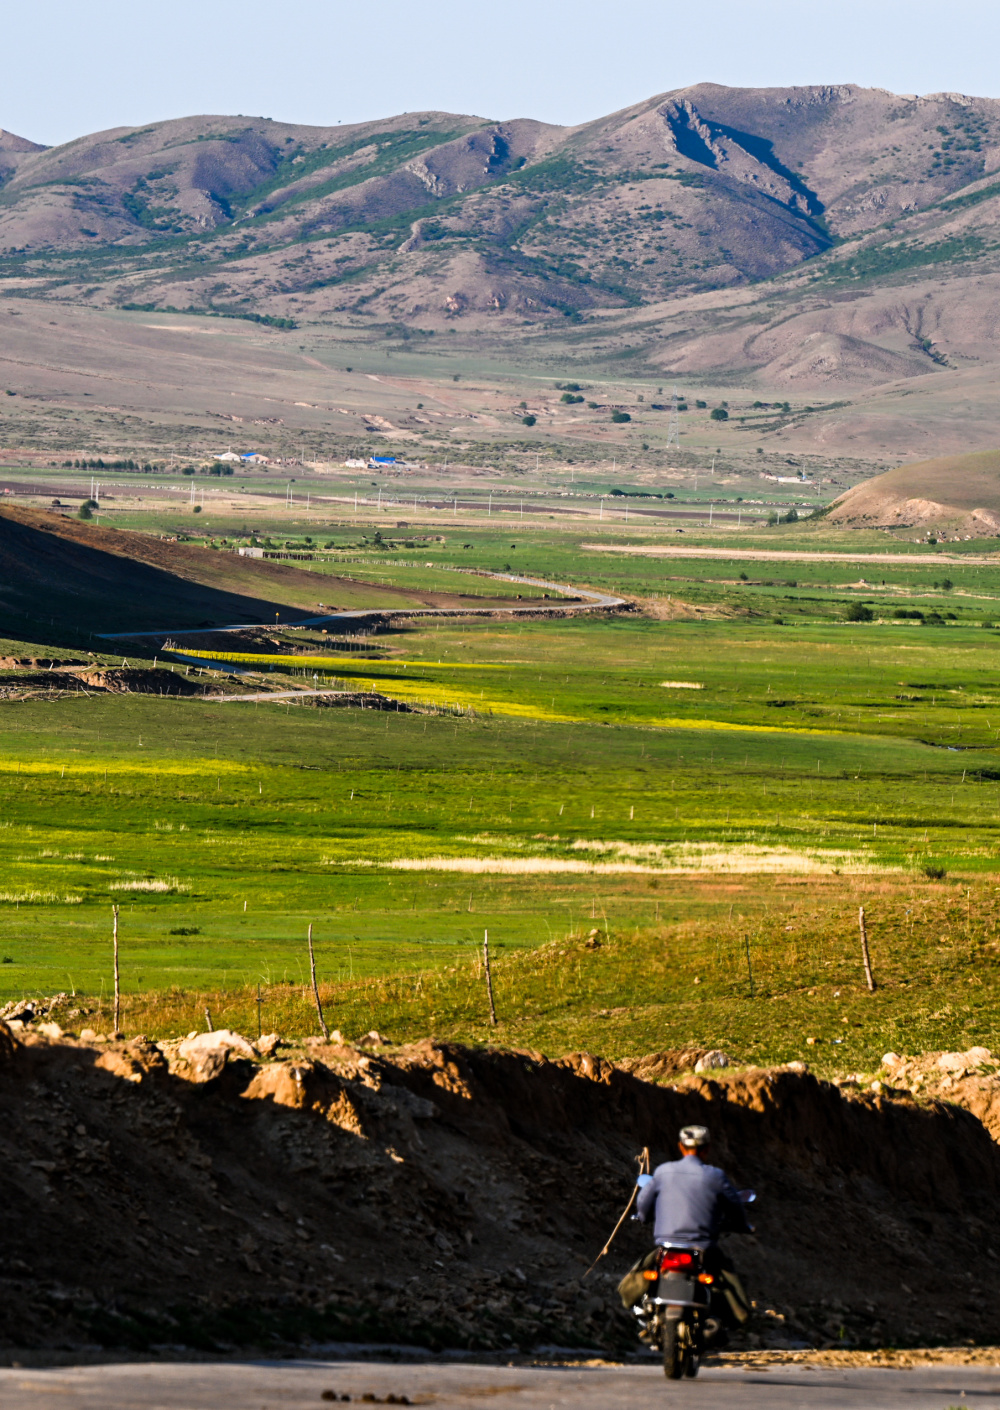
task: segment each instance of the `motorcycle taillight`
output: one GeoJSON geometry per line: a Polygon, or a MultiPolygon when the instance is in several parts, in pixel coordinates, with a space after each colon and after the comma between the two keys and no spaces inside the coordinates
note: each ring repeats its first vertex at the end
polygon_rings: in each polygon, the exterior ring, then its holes
{"type": "Polygon", "coordinates": [[[663,1252],[660,1263],[660,1271],[672,1271],[691,1268],[694,1263],[694,1256],[690,1251],[668,1249],[663,1252]]]}

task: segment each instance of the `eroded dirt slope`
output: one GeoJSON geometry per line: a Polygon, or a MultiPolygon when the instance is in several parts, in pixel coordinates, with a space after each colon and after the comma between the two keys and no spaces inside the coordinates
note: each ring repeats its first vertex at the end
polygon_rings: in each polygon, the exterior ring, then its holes
{"type": "Polygon", "coordinates": [[[78,1348],[88,1345],[221,1347],[281,1340],[342,1338],[473,1347],[554,1344],[624,1348],[635,1339],[613,1296],[618,1276],[648,1241],[648,1233],[629,1223],[609,1259],[581,1286],[579,1279],[604,1242],[629,1196],[636,1152],[645,1146],[661,1161],[681,1123],[704,1120],[717,1132],[717,1154],[738,1181],[759,1189],[758,1235],[737,1249],[759,1309],[750,1345],[883,1344],[993,1337],[1000,1270],[993,1248],[1000,1154],[979,1120],[957,1106],[918,1104],[905,1093],[848,1093],[791,1069],[675,1078],[662,1055],[646,1066],[661,1086],[584,1053],[553,1062],[531,1053],[472,1050],[426,1042],[381,1055],[344,1044],[321,1044],[261,1062],[240,1039],[227,1058],[182,1045],[76,1040],[1,1026],[0,1036],[0,1346],[78,1348]]]}

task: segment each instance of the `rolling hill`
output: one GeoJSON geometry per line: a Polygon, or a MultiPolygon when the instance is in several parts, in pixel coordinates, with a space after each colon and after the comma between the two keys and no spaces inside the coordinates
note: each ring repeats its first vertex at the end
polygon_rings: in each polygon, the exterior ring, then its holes
{"type": "MultiPolygon", "coordinates": [[[[837,255],[817,276],[843,284],[979,258],[988,250],[998,191],[988,176],[1000,167],[1000,102],[951,94],[917,98],[847,85],[743,90],[701,84],[655,97],[577,128],[430,112],[347,126],[309,128],[258,118],[194,117],[99,133],[47,150],[7,136],[0,143],[0,246],[6,273],[18,291],[103,304],[218,311],[295,322],[350,316],[437,329],[463,322],[496,325],[638,307],[693,292],[728,290],[837,255]],[[881,231],[876,248],[863,243],[881,231]]],[[[861,348],[852,355],[870,374],[902,373],[928,359],[908,345],[870,367],[861,348]]],[[[865,337],[842,319],[830,334],[841,350],[865,337]]],[[[686,354],[687,366],[714,364],[718,353],[701,345],[686,354]]],[[[909,341],[935,337],[931,324],[908,328],[909,341]]]]}
{"type": "Polygon", "coordinates": [[[1000,536],[1000,451],[992,450],[978,453],[941,457],[897,467],[849,490],[832,505],[827,516],[832,522],[851,527],[916,528],[922,531],[940,530],[953,534],[980,536],[1000,536]]]}

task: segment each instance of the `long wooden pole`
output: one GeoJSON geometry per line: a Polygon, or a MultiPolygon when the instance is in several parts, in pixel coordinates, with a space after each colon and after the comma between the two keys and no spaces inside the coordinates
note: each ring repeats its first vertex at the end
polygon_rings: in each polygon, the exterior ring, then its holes
{"type": "Polygon", "coordinates": [[[115,1035],[119,1034],[120,1009],[119,948],[118,932],[119,910],[119,904],[113,904],[113,955],[114,977],[114,999],[113,1030],[115,1035]]]}
{"type": "Polygon", "coordinates": [[[488,942],[488,930],[484,930],[484,964],[490,1014],[490,1022],[494,1027],[497,1023],[497,1019],[495,1007],[490,964],[488,942]]]}
{"type": "Polygon", "coordinates": [[[319,1022],[324,1038],[329,1040],[330,1034],[324,1016],[317,982],[315,961],[312,934],[313,927],[311,922],[308,927],[308,945],[312,986],[319,1022]]]}
{"type": "Polygon", "coordinates": [[[868,990],[873,993],[876,989],[871,966],[864,907],[859,907],[859,922],[862,958],[868,990]]]}
{"type": "MultiPolygon", "coordinates": [[[[633,1188],[630,1198],[615,1227],[604,1246],[593,1263],[581,1277],[586,1278],[609,1251],[612,1243],[629,1213],[640,1191],[637,1183],[633,1188]]],[[[640,1173],[649,1174],[650,1159],[648,1147],[644,1147],[642,1153],[637,1158],[640,1168],[640,1173]]]]}

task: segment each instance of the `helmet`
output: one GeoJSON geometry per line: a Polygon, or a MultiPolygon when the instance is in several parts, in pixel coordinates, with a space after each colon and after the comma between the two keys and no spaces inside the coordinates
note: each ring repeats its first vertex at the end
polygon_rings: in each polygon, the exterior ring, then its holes
{"type": "Polygon", "coordinates": [[[699,1125],[687,1125],[680,1130],[679,1139],[682,1145],[689,1148],[699,1148],[708,1145],[710,1140],[710,1134],[707,1127],[699,1125]]]}

